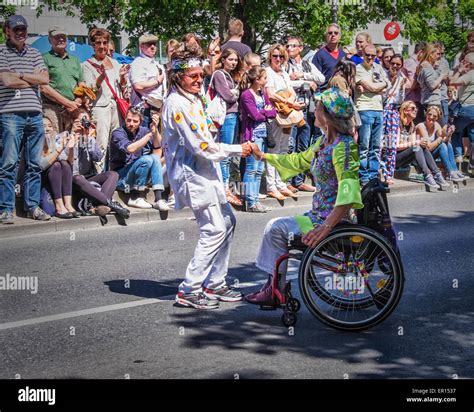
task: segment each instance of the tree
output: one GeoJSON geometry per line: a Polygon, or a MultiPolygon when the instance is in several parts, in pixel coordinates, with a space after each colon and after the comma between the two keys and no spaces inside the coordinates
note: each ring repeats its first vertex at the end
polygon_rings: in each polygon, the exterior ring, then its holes
{"type": "MultiPolygon", "coordinates": [[[[248,44],[257,52],[261,52],[270,44],[282,40],[289,34],[299,34],[309,46],[313,47],[324,41],[324,34],[328,23],[332,21],[334,11],[331,0],[128,0],[45,0],[44,4],[37,9],[40,14],[46,5],[54,10],[63,9],[72,15],[76,9],[82,21],[89,25],[96,23],[107,24],[113,35],[117,36],[124,29],[134,42],[145,31],[153,32],[163,39],[178,38],[188,32],[194,32],[206,41],[210,41],[217,33],[225,40],[227,24],[231,17],[238,17],[244,22],[244,42],[248,44]]],[[[403,36],[413,41],[438,39],[445,42],[448,57],[452,57],[465,43],[466,31],[473,26],[474,16],[472,0],[349,0],[337,7],[337,19],[343,31],[342,44],[349,44],[355,31],[363,29],[371,22],[379,22],[386,19],[396,19],[403,27],[403,36]]]]}

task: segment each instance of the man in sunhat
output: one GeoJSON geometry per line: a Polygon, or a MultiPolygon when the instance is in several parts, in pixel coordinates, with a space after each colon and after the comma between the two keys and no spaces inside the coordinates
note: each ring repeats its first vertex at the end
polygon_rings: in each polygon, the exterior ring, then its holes
{"type": "Polygon", "coordinates": [[[143,125],[141,126],[149,127],[151,120],[151,110],[156,111],[160,111],[163,100],[166,94],[166,77],[165,68],[155,60],[158,39],[154,34],[146,33],[139,37],[139,38],[140,55],[135,59],[131,65],[130,74],[130,82],[132,86],[131,103],[133,107],[141,103],[145,106],[143,125]]]}
{"type": "Polygon", "coordinates": [[[62,132],[69,129],[71,114],[81,106],[81,100],[75,96],[73,92],[76,86],[83,84],[84,78],[79,59],[71,55],[66,52],[67,42],[67,33],[65,29],[61,27],[51,27],[48,32],[48,39],[52,47],[51,50],[42,55],[49,72],[50,80],[49,84],[40,88],[43,96],[43,110],[44,116],[48,117],[52,122],[57,132],[62,132]]]}
{"type": "Polygon", "coordinates": [[[48,84],[49,80],[48,72],[40,53],[35,49],[26,44],[28,24],[25,18],[20,15],[9,16],[5,23],[4,30],[7,39],[6,44],[0,44],[0,140],[3,144],[3,149],[0,154],[0,222],[4,224],[14,224],[13,213],[15,206],[15,187],[21,146],[23,147],[25,162],[25,172],[23,186],[24,206],[28,216],[36,220],[49,220],[50,216],[39,208],[41,181],[41,169],[40,165],[41,153],[44,142],[44,133],[42,109],[39,87],[48,84]]]}

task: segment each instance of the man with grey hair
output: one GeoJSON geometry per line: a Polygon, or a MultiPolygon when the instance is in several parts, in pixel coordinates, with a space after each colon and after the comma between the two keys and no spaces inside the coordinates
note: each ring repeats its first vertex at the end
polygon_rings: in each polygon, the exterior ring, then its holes
{"type": "Polygon", "coordinates": [[[144,33],[139,39],[140,55],[135,59],[131,65],[129,78],[132,87],[131,100],[132,107],[142,103],[145,108],[142,126],[149,127],[151,122],[151,111],[160,111],[166,92],[166,85],[165,68],[155,60],[157,49],[158,36],[148,33],[144,33]]]}
{"type": "Polygon", "coordinates": [[[345,57],[345,52],[338,46],[341,38],[341,29],[339,25],[335,23],[331,23],[328,27],[326,33],[326,45],[319,50],[313,57],[312,62],[320,72],[324,75],[325,79],[324,83],[319,86],[319,90],[323,91],[327,89],[328,81],[332,76],[338,62],[345,57]]]}
{"type": "Polygon", "coordinates": [[[49,84],[41,87],[41,92],[43,96],[43,114],[50,119],[56,132],[60,133],[69,129],[71,118],[71,114],[81,106],[81,99],[74,96],[74,90],[76,86],[85,85],[83,72],[78,58],[67,53],[66,51],[68,39],[66,30],[61,27],[51,27],[48,32],[48,39],[52,47],[50,51],[43,54],[43,59],[48,69],[50,80],[49,84]]]}

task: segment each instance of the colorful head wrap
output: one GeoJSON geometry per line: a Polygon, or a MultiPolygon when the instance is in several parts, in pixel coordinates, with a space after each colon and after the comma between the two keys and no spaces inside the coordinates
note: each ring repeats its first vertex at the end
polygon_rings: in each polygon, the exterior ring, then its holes
{"type": "Polygon", "coordinates": [[[347,119],[351,118],[354,114],[354,107],[353,103],[351,99],[347,93],[337,88],[333,87],[323,92],[317,93],[314,96],[316,101],[321,101],[324,107],[328,113],[338,118],[347,119]]]}
{"type": "Polygon", "coordinates": [[[185,70],[190,68],[201,67],[202,67],[202,60],[199,58],[192,57],[194,58],[184,59],[173,59],[171,63],[172,69],[173,70],[185,70]]]}

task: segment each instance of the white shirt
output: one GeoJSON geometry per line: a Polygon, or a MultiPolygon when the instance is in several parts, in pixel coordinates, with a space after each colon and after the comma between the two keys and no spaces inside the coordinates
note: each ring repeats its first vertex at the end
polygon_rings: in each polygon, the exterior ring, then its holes
{"type": "Polygon", "coordinates": [[[173,89],[165,100],[162,117],[163,129],[164,153],[170,184],[175,196],[175,208],[180,209],[186,206],[196,209],[205,208],[218,203],[223,204],[227,202],[219,162],[228,156],[239,155],[243,152],[240,145],[232,145],[215,142],[209,130],[202,103],[198,96],[173,89]]]}
{"type": "Polygon", "coordinates": [[[141,102],[143,98],[152,98],[160,100],[163,100],[166,93],[166,75],[165,68],[154,59],[144,55],[143,53],[131,63],[130,74],[130,82],[132,86],[132,94],[131,98],[132,102],[132,106],[134,106],[141,102]],[[133,87],[134,83],[147,82],[156,78],[159,73],[160,68],[165,77],[162,84],[154,89],[137,93],[133,87]]]}
{"type": "Polygon", "coordinates": [[[280,90],[287,89],[291,88],[290,78],[288,74],[282,69],[278,74],[270,67],[265,68],[267,75],[267,80],[266,87],[272,87],[274,90],[274,92],[278,92],[280,90]]]}

